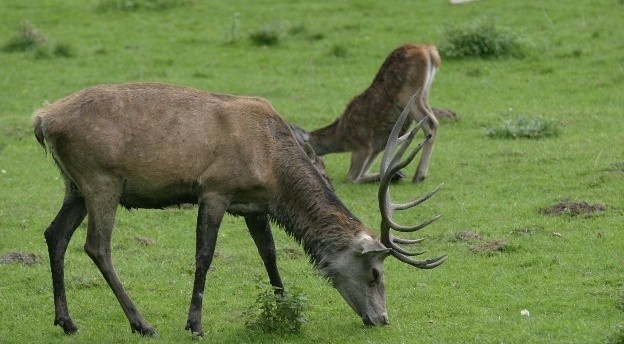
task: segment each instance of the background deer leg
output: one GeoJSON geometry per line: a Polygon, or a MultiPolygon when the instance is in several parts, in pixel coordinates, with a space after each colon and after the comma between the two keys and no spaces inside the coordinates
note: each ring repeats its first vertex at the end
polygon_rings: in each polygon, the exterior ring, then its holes
{"type": "Polygon", "coordinates": [[[431,134],[431,137],[423,147],[422,154],[420,161],[415,174],[412,180],[413,183],[422,182],[427,177],[430,159],[431,157],[439,123],[428,104],[426,101],[428,94],[424,93],[416,103],[417,110],[420,114],[421,118],[428,118],[422,124],[422,128],[426,136],[431,134]]]}
{"type": "Polygon", "coordinates": [[[218,231],[224,214],[229,204],[229,200],[221,198],[215,197],[209,200],[204,199],[199,202],[199,206],[196,233],[196,266],[194,282],[187,322],[184,329],[189,330],[195,335],[203,335],[201,322],[202,312],[202,304],[207,272],[211,264],[213,258],[216,245],[218,231]]]}
{"type": "Polygon", "coordinates": [[[354,183],[363,183],[377,181],[379,180],[379,174],[367,174],[375,160],[377,154],[369,151],[368,149],[362,150],[353,151],[351,155],[351,164],[347,176],[347,181],[354,183]]]}
{"type": "Polygon", "coordinates": [[[132,332],[138,332],[143,335],[147,335],[151,336],[156,334],[151,326],[141,315],[126,292],[115,271],[111,256],[111,237],[115,219],[116,211],[120,198],[121,182],[111,179],[107,181],[100,179],[100,183],[103,187],[90,190],[89,194],[95,196],[89,197],[85,195],[88,213],[88,226],[86,242],[84,247],[86,252],[96,265],[118,300],[129,322],[132,332]]]}
{"type": "Polygon", "coordinates": [[[64,258],[68,244],[72,236],[76,229],[84,219],[87,213],[84,199],[79,193],[75,185],[66,180],[66,192],[63,204],[55,218],[46,230],[45,235],[48,248],[52,278],[55,309],[55,317],[54,324],[60,326],[66,334],[72,334],[77,333],[78,329],[70,317],[67,305],[64,278],[64,258]]]}
{"type": "Polygon", "coordinates": [[[277,267],[276,251],[274,242],[267,215],[262,215],[260,216],[251,216],[245,217],[246,223],[267,271],[271,285],[275,288],[275,292],[279,294],[283,294],[284,287],[277,267]]]}

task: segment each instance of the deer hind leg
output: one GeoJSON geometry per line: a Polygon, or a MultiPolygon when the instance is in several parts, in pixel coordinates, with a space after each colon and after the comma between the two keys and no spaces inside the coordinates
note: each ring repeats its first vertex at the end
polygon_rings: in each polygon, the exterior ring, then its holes
{"type": "Polygon", "coordinates": [[[44,235],[47,243],[49,255],[52,278],[53,290],[55,309],[55,318],[54,325],[59,325],[67,335],[77,333],[78,329],[70,317],[67,304],[64,280],[64,259],[67,247],[70,240],[77,227],[81,224],[87,213],[84,199],[77,189],[75,185],[66,179],[66,192],[62,206],[55,218],[46,230],[44,235]]]}
{"type": "Polygon", "coordinates": [[[121,195],[121,182],[113,179],[105,180],[101,178],[97,182],[104,187],[91,189],[88,197],[85,192],[88,214],[88,225],[86,242],[84,247],[86,252],[98,268],[119,302],[130,324],[131,331],[150,336],[156,335],[153,328],[141,315],[126,292],[115,271],[111,256],[111,237],[115,219],[116,211],[121,195]]]}
{"type": "Polygon", "coordinates": [[[432,154],[435,140],[439,123],[427,101],[428,97],[428,93],[424,91],[416,103],[416,110],[419,115],[414,117],[425,118],[427,119],[421,125],[426,136],[430,136],[429,140],[423,146],[421,158],[415,174],[412,180],[413,183],[422,182],[427,177],[430,159],[432,154]]]}
{"type": "Polygon", "coordinates": [[[347,181],[354,183],[364,183],[378,181],[380,176],[377,174],[370,174],[368,173],[378,154],[379,153],[375,153],[368,149],[363,149],[361,150],[357,150],[352,152],[351,157],[351,164],[347,176],[347,181]]]}
{"type": "Polygon", "coordinates": [[[202,303],[206,279],[206,275],[210,266],[214,255],[216,244],[218,231],[224,214],[230,202],[229,199],[216,196],[210,199],[205,198],[199,201],[199,206],[196,233],[196,267],[193,288],[186,326],[185,329],[190,330],[192,334],[199,336],[203,336],[203,331],[201,323],[202,313],[202,303]]]}
{"type": "Polygon", "coordinates": [[[267,215],[262,215],[260,216],[251,216],[245,217],[245,220],[250,233],[256,245],[269,277],[270,282],[277,294],[283,294],[284,287],[277,267],[276,251],[274,242],[267,215]]]}

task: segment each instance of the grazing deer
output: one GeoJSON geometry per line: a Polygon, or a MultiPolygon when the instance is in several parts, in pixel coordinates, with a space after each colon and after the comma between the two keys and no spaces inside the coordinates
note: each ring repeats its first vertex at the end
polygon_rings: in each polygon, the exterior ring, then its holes
{"type": "Polygon", "coordinates": [[[390,227],[404,230],[384,215],[383,244],[340,201],[297,143],[288,126],[267,101],[259,98],[224,95],[159,83],[139,83],[100,86],[86,89],[42,108],[33,115],[34,134],[39,143],[50,151],[63,177],[66,188],[62,207],[45,232],[50,260],[55,308],[55,323],[70,335],[78,330],[69,313],[64,283],[64,257],[69,242],[76,228],[88,216],[85,250],[97,266],[118,300],[130,324],[131,331],[153,336],[155,331],[139,312],[124,289],[115,271],[111,257],[111,237],[118,205],[128,208],[159,208],[182,203],[199,203],[196,231],[195,276],[186,326],[195,335],[203,334],[201,321],[206,275],[213,257],[221,221],[225,213],[243,216],[273,286],[279,293],[284,288],[277,266],[275,246],[269,224],[271,219],[302,245],[311,261],[339,292],[367,326],[387,324],[382,262],[390,254],[418,268],[432,268],[444,262],[445,256],[425,261],[413,261],[396,245],[388,232],[390,227]]]}
{"type": "MultiPolygon", "coordinates": [[[[405,108],[411,96],[418,90],[420,95],[414,103],[415,107],[410,112],[411,119],[418,122],[424,120],[421,127],[430,138],[425,144],[419,164],[412,182],[419,182],[426,178],[438,126],[438,121],[434,112],[439,112],[451,117],[455,115],[451,110],[432,110],[428,104],[429,90],[441,61],[435,45],[424,45],[408,44],[395,49],[385,60],[370,86],[363,92],[351,100],[344,112],[336,121],[327,126],[308,133],[297,127],[293,128],[297,135],[309,143],[317,154],[321,156],[329,153],[344,152],[351,152],[351,162],[347,177],[348,182],[361,183],[380,180],[378,174],[368,174],[371,167],[379,153],[384,149],[387,139],[401,109],[405,108]]],[[[409,125],[407,121],[404,130],[409,125]]]]}

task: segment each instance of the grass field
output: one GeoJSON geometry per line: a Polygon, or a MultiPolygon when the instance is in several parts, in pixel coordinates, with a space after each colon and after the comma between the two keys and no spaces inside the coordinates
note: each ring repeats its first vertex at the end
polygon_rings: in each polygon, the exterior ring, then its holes
{"type": "MultiPolygon", "coordinates": [[[[69,308],[81,332],[69,338],[53,325],[54,313],[48,257],[43,232],[59,209],[64,189],[56,167],[35,141],[30,125],[31,112],[42,105],[94,84],[139,81],[161,81],[224,93],[265,96],[283,117],[309,130],[328,124],[340,114],[349,100],[368,86],[390,50],[407,42],[429,42],[443,46],[447,28],[489,19],[521,36],[529,51],[524,58],[444,59],[431,91],[431,105],[456,110],[460,120],[442,122],[427,181],[417,185],[406,182],[393,186],[395,198],[405,199],[423,194],[440,183],[446,184],[436,196],[400,219],[411,223],[442,213],[443,218],[424,229],[426,254],[449,254],[448,262],[435,270],[419,271],[390,258],[386,262],[386,294],[391,326],[367,329],[334,289],[320,278],[296,243],[275,227],[281,275],[286,283],[295,285],[308,296],[307,321],[299,335],[262,334],[245,328],[244,311],[255,302],[257,277],[265,278],[265,272],[242,219],[229,216],[224,219],[217,246],[218,256],[208,277],[204,305],[205,340],[217,343],[624,343],[624,57],[623,2],[619,0],[571,1],[541,0],[512,1],[484,0],[454,6],[443,0],[409,1],[153,1],[3,0],[0,19],[0,126],[0,343],[132,343],[146,340],[131,332],[119,304],[84,250],[85,225],[76,232],[65,259],[69,308]],[[557,136],[540,139],[506,139],[486,137],[486,129],[523,116],[553,120],[561,129],[557,136]],[[35,48],[8,48],[25,27],[37,29],[35,48]],[[258,46],[249,36],[273,38],[274,45],[258,46]]],[[[194,339],[184,328],[193,280],[195,209],[119,211],[113,241],[113,254],[118,274],[140,310],[156,329],[160,342],[190,342],[194,339]]],[[[346,154],[327,155],[326,163],[338,195],[361,220],[377,232],[380,219],[376,199],[376,185],[351,185],[344,182],[349,160],[346,154]]]]}

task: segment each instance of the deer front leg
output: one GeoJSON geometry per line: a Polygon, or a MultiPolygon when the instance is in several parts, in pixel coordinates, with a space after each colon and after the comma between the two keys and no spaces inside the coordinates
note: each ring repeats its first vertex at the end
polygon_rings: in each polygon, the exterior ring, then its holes
{"type": "Polygon", "coordinates": [[[367,148],[362,150],[357,150],[352,152],[351,157],[351,164],[347,176],[347,180],[352,183],[362,183],[378,181],[379,179],[379,174],[367,174],[370,168],[374,162],[377,154],[375,154],[367,148]]]}
{"type": "Polygon", "coordinates": [[[223,198],[215,197],[209,200],[205,198],[199,202],[199,206],[196,233],[196,266],[193,290],[185,329],[190,330],[193,335],[202,336],[203,332],[201,323],[202,313],[202,304],[207,272],[211,264],[214,255],[216,244],[218,231],[224,214],[229,204],[229,200],[223,198]]]}
{"type": "Polygon", "coordinates": [[[283,294],[284,287],[277,267],[276,250],[267,215],[262,215],[260,216],[251,216],[245,217],[246,223],[267,271],[271,285],[274,287],[276,293],[283,294]]]}
{"type": "Polygon", "coordinates": [[[430,160],[433,150],[435,140],[439,123],[429,106],[421,102],[417,102],[418,111],[425,117],[427,118],[422,124],[422,128],[426,136],[430,135],[430,139],[424,144],[420,161],[415,174],[412,180],[413,183],[421,182],[427,177],[430,160]]]}
{"type": "Polygon", "coordinates": [[[45,232],[45,238],[47,243],[49,255],[52,278],[53,290],[55,309],[55,316],[54,325],[59,325],[66,334],[74,334],[79,330],[70,317],[67,304],[64,280],[64,258],[68,244],[72,236],[76,229],[84,219],[86,215],[86,210],[85,201],[72,184],[68,184],[66,194],[61,208],[55,218],[45,232]]]}

